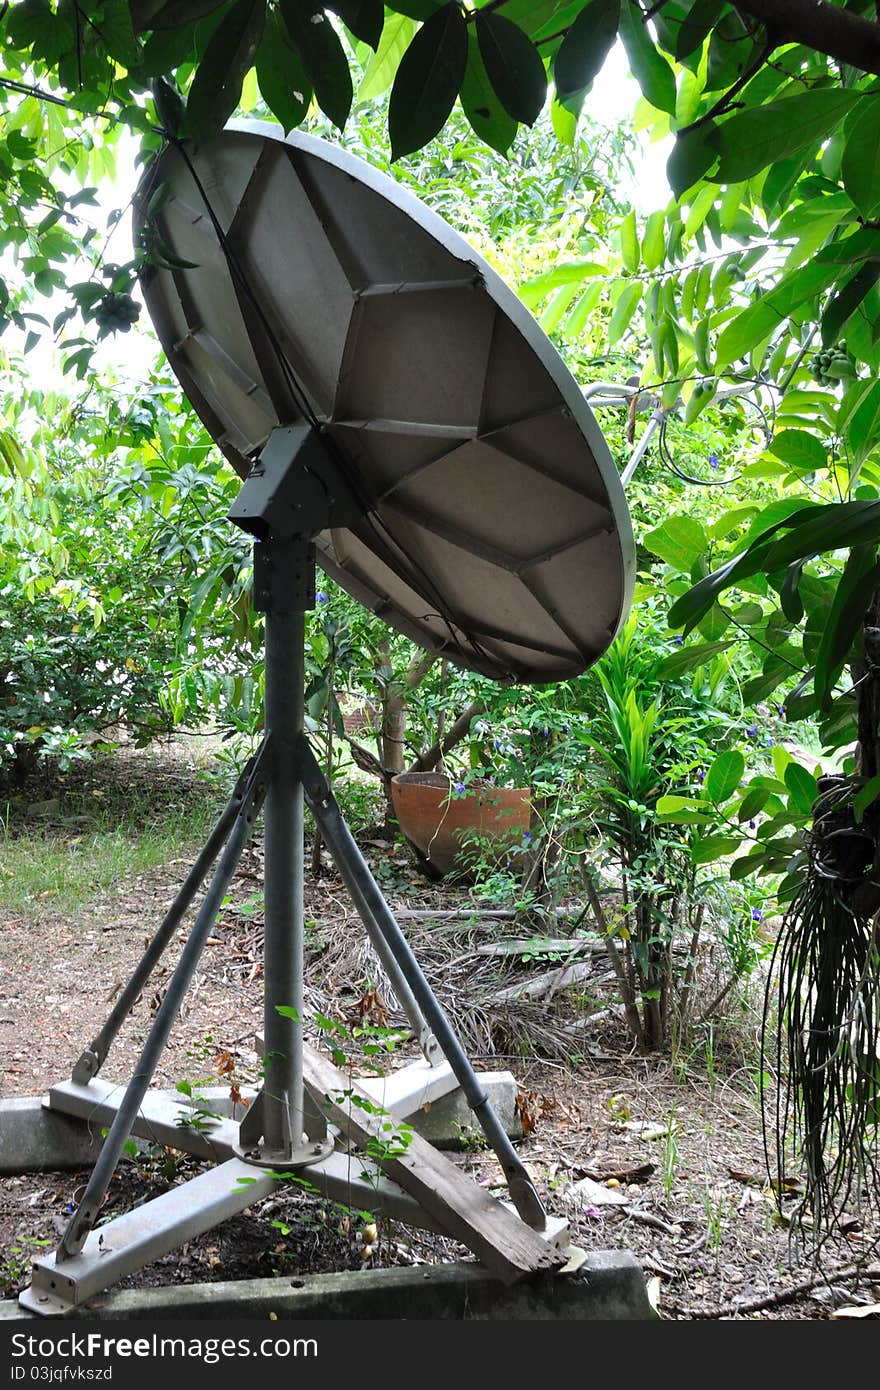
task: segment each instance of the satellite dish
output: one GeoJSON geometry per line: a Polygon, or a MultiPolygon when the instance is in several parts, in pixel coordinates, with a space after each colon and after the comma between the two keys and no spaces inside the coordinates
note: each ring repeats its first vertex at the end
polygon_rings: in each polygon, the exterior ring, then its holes
{"type": "MultiPolygon", "coordinates": [[[[19,1301],[33,1313],[64,1313],[154,1257],[252,1201],[222,1175],[166,1204],[94,1233],[97,1216],[241,854],[264,802],[263,1082],[229,1147],[270,1191],[278,1171],[306,1168],[322,1191],[352,1197],[349,1158],[339,1168],[327,1113],[361,1144],[381,1138],[392,1122],[377,1119],[372,1130],[352,1115],[376,1108],[304,1044],[304,804],[308,804],[440,1091],[453,1076],[502,1166],[515,1216],[430,1158],[398,1164],[400,1193],[417,1197],[411,1219],[440,1223],[506,1278],[559,1268],[567,1258],[534,1186],[351,834],[304,732],[305,614],[313,605],[315,559],[355,597],[425,647],[495,679],[540,682],[577,675],[603,654],[627,613],[634,570],[633,544],[622,487],[595,421],[571,375],[522,306],[464,241],[395,184],[342,151],[297,133],[285,141],[271,125],[235,125],[193,154],[178,143],[159,155],[136,195],[141,237],[156,254],[143,279],[147,303],[168,358],[208,429],[245,480],[229,518],[254,535],[254,602],[265,615],[265,733],[218,822],[105,1022],[75,1065],[67,1100],[95,1115],[98,1075],[114,1040],[208,874],[210,879],[92,1173],[56,1251],[34,1262],[32,1284],[19,1301]]],[[[408,1078],[410,1114],[427,1084],[421,1072],[408,1078]]]]}
{"type": "Polygon", "coordinates": [[[497,681],[548,682],[579,675],[605,652],[629,610],[635,566],[634,545],[622,486],[603,436],[575,380],[524,306],[466,241],[392,180],[332,144],[263,123],[243,121],[194,152],[171,145],[151,167],[135,200],[142,234],[160,253],[143,275],[144,295],[163,347],[188,397],[229,461],[244,478],[276,428],[311,424],[362,502],[356,516],[315,536],[319,566],[362,604],[422,646],[497,681]]]}

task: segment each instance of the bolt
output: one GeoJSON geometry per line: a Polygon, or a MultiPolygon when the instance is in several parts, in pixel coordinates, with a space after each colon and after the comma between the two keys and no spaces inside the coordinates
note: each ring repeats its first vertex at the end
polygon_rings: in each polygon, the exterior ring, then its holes
{"type": "Polygon", "coordinates": [[[319,1142],[314,1144],[312,1150],[313,1154],[318,1155],[323,1152],[323,1144],[319,1142]]]}

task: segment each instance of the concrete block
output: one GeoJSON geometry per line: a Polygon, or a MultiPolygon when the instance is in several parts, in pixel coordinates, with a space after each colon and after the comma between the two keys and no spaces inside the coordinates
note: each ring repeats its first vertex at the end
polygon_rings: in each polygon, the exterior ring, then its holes
{"type": "Polygon", "coordinates": [[[91,1127],[78,1120],[47,1108],[39,1095],[19,1098],[0,1099],[0,1175],[12,1175],[30,1172],[74,1170],[94,1163],[103,1142],[99,1127],[91,1127]]]}
{"type": "MultiPolygon", "coordinates": [[[[475,1264],[459,1263],[193,1285],[102,1294],[68,1315],[79,1319],[122,1320],[169,1319],[264,1319],[271,1313],[284,1320],[412,1319],[499,1320],[647,1320],[656,1317],[647,1299],[644,1274],[630,1251],[589,1252],[580,1268],[572,1274],[544,1275],[512,1285],[504,1285],[475,1264]]],[[[27,1321],[33,1316],[12,1301],[0,1304],[0,1324],[27,1321]]]]}
{"type": "MultiPolygon", "coordinates": [[[[456,1149],[467,1148],[471,1140],[478,1144],[483,1140],[483,1134],[476,1117],[468,1105],[463,1092],[458,1088],[435,1101],[426,1109],[420,1109],[412,1113],[407,1121],[417,1133],[438,1149],[456,1149]]],[[[517,1084],[511,1072],[478,1073],[477,1079],[488,1097],[502,1126],[513,1141],[523,1138],[520,1118],[516,1110],[517,1084]]]]}

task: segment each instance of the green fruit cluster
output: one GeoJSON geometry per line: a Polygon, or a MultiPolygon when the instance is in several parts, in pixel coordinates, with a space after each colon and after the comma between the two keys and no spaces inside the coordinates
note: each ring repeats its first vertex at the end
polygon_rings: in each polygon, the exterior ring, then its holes
{"type": "Polygon", "coordinates": [[[129,294],[118,294],[108,290],[97,303],[94,310],[94,318],[104,332],[129,331],[132,325],[139,318],[140,308],[129,294]]]}
{"type": "Polygon", "coordinates": [[[847,354],[836,348],[830,348],[814,353],[810,360],[810,369],[814,378],[819,384],[833,386],[842,380],[856,378],[856,367],[847,354]]]}

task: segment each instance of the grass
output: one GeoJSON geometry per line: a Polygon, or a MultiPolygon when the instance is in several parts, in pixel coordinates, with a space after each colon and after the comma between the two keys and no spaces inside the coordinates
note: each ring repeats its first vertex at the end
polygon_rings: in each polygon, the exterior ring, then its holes
{"type": "Polygon", "coordinates": [[[94,763],[86,775],[58,781],[45,820],[33,820],[32,807],[23,801],[0,803],[0,912],[32,913],[36,905],[62,908],[66,912],[78,912],[102,891],[176,859],[194,857],[216,820],[223,799],[213,785],[188,777],[119,777],[117,769],[94,763]]]}

